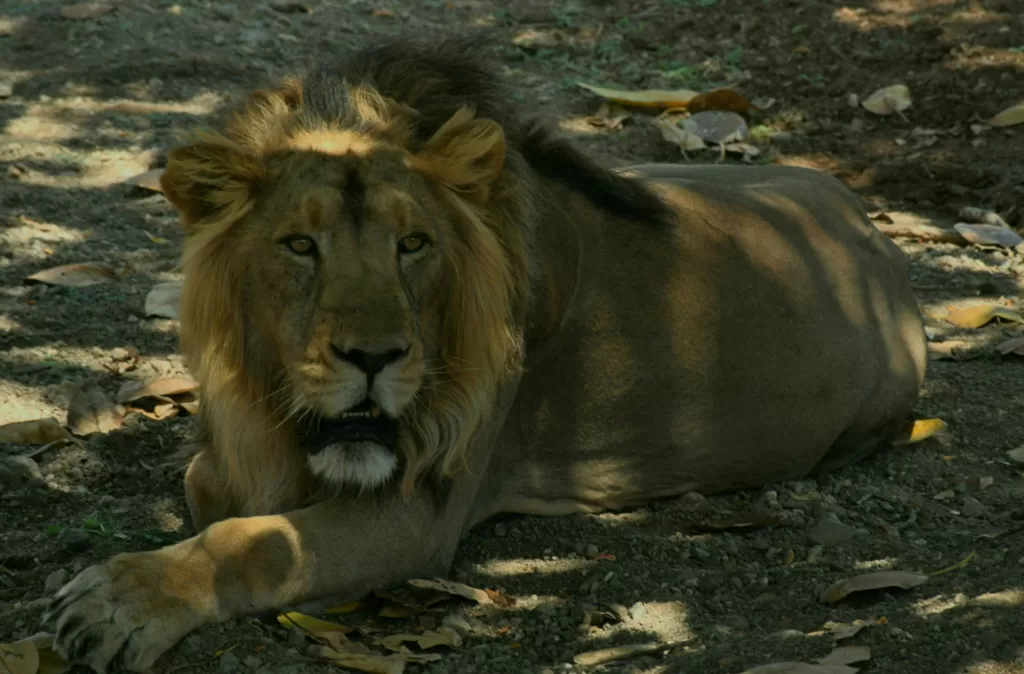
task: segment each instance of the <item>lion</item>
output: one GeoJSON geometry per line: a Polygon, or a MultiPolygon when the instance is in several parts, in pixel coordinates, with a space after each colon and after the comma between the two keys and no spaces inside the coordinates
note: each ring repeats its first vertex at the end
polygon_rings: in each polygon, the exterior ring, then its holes
{"type": "Polygon", "coordinates": [[[218,131],[205,131],[171,152],[160,185],[185,227],[180,347],[202,391],[194,456],[185,475],[186,500],[197,535],[158,550],[118,555],[83,571],[58,591],[44,618],[59,654],[96,670],[144,671],[187,633],[205,624],[324,599],[343,601],[408,579],[447,575],[459,542],[472,527],[499,514],[559,515],[624,509],[693,491],[707,495],[758,487],[846,467],[890,445],[912,413],[925,375],[925,336],[903,253],[871,224],[855,196],[826,173],[796,167],[658,164],[606,169],[544,123],[516,111],[492,67],[461,41],[387,43],[253,94],[218,131]]]}

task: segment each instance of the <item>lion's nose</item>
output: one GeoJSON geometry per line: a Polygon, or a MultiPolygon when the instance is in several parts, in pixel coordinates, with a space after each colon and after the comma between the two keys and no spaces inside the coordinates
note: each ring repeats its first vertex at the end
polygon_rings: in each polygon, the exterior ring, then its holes
{"type": "Polygon", "coordinates": [[[338,358],[354,365],[371,378],[388,365],[403,358],[409,352],[409,347],[392,349],[374,352],[370,352],[359,349],[344,350],[332,344],[332,349],[338,358]]]}

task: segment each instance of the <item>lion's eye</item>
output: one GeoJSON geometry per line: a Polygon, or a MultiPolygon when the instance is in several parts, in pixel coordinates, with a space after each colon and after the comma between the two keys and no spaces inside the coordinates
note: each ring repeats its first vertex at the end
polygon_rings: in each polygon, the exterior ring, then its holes
{"type": "Polygon", "coordinates": [[[403,254],[410,254],[415,253],[423,249],[428,242],[425,235],[418,234],[414,234],[404,237],[398,241],[398,246],[399,252],[403,254]]]}
{"type": "Polygon", "coordinates": [[[297,235],[291,236],[283,240],[283,243],[294,253],[298,255],[307,256],[315,254],[316,250],[315,242],[311,238],[306,236],[297,235]]]}

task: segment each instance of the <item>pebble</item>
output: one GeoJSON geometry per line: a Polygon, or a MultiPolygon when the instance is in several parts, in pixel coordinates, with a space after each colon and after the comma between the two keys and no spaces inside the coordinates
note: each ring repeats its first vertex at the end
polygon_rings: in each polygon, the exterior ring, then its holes
{"type": "Polygon", "coordinates": [[[86,531],[80,528],[68,528],[61,531],[58,537],[58,544],[63,551],[69,554],[77,554],[88,550],[92,544],[92,539],[86,531]]]}
{"type": "Polygon", "coordinates": [[[702,504],[707,500],[705,496],[697,492],[687,492],[680,499],[683,504],[693,506],[702,504]]]}
{"type": "Polygon", "coordinates": [[[45,585],[44,585],[46,592],[51,593],[56,591],[64,585],[67,578],[67,571],[64,569],[57,569],[48,575],[45,580],[45,585]]]}
{"type": "Polygon", "coordinates": [[[599,550],[597,546],[593,544],[586,545],[586,556],[593,557],[599,554],[599,550]]]}
{"type": "Polygon", "coordinates": [[[258,657],[254,655],[247,655],[242,661],[242,662],[246,669],[253,670],[260,668],[262,664],[262,660],[258,657]]]}
{"type": "Polygon", "coordinates": [[[233,653],[227,652],[222,655],[218,667],[218,672],[230,673],[235,672],[238,668],[240,664],[240,660],[233,653]]]}
{"type": "Polygon", "coordinates": [[[823,515],[808,533],[809,538],[816,543],[822,545],[836,545],[852,539],[861,534],[858,529],[842,523],[836,514],[830,512],[823,515]]]}
{"type": "Polygon", "coordinates": [[[965,497],[962,508],[962,515],[969,517],[980,517],[986,515],[986,508],[979,500],[973,497],[965,497]]]}

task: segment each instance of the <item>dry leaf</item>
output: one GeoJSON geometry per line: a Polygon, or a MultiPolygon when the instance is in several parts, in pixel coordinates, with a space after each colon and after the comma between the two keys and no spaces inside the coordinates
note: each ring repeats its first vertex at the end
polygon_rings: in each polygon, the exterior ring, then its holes
{"type": "Polygon", "coordinates": [[[879,589],[890,588],[910,589],[918,586],[928,580],[928,576],[921,574],[902,571],[882,571],[857,576],[837,582],[822,592],[819,598],[821,602],[834,603],[840,601],[852,593],[879,589]]]}
{"type": "Polygon", "coordinates": [[[674,120],[666,118],[654,119],[652,123],[660,131],[664,139],[679,146],[684,155],[689,151],[693,151],[706,148],[705,142],[699,137],[679,126],[674,120]]]}
{"type": "Polygon", "coordinates": [[[297,612],[287,612],[277,616],[278,623],[285,627],[296,626],[304,632],[314,635],[325,632],[333,632],[350,633],[352,629],[340,624],[327,621],[311,616],[297,612]]]}
{"type": "Polygon", "coordinates": [[[395,12],[389,9],[381,8],[372,10],[371,15],[375,17],[382,18],[392,18],[396,17],[395,12]]]}
{"type": "Polygon", "coordinates": [[[983,224],[955,223],[954,228],[969,242],[982,245],[999,245],[1009,248],[1013,248],[1024,242],[1024,239],[1013,230],[999,226],[983,224]]]}
{"type": "Polygon", "coordinates": [[[673,649],[688,642],[689,640],[675,642],[636,644],[608,648],[581,653],[574,656],[573,662],[584,667],[590,667],[621,660],[654,654],[673,649]]]}
{"type": "Polygon", "coordinates": [[[825,657],[816,660],[816,663],[830,665],[850,665],[856,663],[863,662],[871,659],[871,651],[869,647],[865,646],[841,646],[836,648],[829,654],[825,657]]]}
{"type": "Polygon", "coordinates": [[[743,117],[734,112],[724,111],[705,111],[694,114],[680,123],[683,129],[697,136],[706,142],[717,144],[724,144],[743,141],[747,135],[748,129],[746,121],[743,117]]]}
{"type": "Polygon", "coordinates": [[[868,623],[858,620],[851,623],[835,623],[826,625],[828,631],[836,641],[841,641],[855,636],[866,627],[868,626],[868,623]]]}
{"type": "Polygon", "coordinates": [[[970,329],[979,328],[997,318],[1024,324],[1024,318],[1015,312],[1005,307],[993,305],[979,305],[963,309],[952,308],[946,316],[945,320],[955,326],[970,329]]]}
{"type": "Polygon", "coordinates": [[[160,182],[160,178],[165,170],[161,168],[159,169],[154,169],[132,177],[124,181],[125,183],[156,192],[162,192],[162,187],[160,182]]]}
{"type": "Polygon", "coordinates": [[[972,561],[976,554],[976,552],[972,550],[966,557],[954,564],[939,570],[930,573],[929,576],[934,576],[943,575],[947,573],[965,568],[972,561]]]}
{"type": "Polygon", "coordinates": [[[970,206],[964,206],[958,213],[959,217],[966,221],[979,224],[984,224],[1007,228],[1009,227],[1008,223],[997,213],[991,210],[987,209],[970,206]]]}
{"type": "Polygon", "coordinates": [[[515,599],[507,596],[495,590],[487,589],[485,591],[493,604],[503,607],[509,607],[515,605],[515,599]]]}
{"type": "Polygon", "coordinates": [[[404,653],[385,656],[373,653],[367,654],[345,653],[331,653],[323,651],[320,655],[324,660],[343,668],[374,674],[403,674],[406,664],[411,663],[419,664],[441,660],[440,654],[420,654],[404,653]]]}
{"type": "Polygon", "coordinates": [[[1005,109],[987,122],[992,126],[1001,127],[1011,126],[1024,123],[1024,101],[1005,109]]]}
{"type": "Polygon", "coordinates": [[[581,82],[577,82],[579,86],[603,98],[622,105],[635,107],[660,109],[685,107],[687,103],[699,95],[698,92],[684,89],[671,91],[665,90],[621,90],[596,86],[581,82]]]}
{"type": "Polygon", "coordinates": [[[148,293],[145,300],[145,316],[150,317],[158,317],[172,319],[178,319],[180,315],[180,297],[182,289],[182,283],[178,281],[157,284],[148,293]]]}
{"type": "Polygon", "coordinates": [[[603,102],[594,114],[585,119],[590,125],[603,127],[613,130],[621,128],[624,122],[631,117],[631,113],[623,107],[613,103],[603,102]]]}
{"type": "Polygon", "coordinates": [[[0,670],[5,674],[36,674],[39,668],[40,658],[36,645],[27,639],[9,644],[0,644],[0,670]]]}
{"type": "Polygon", "coordinates": [[[905,110],[911,106],[912,100],[909,88],[902,84],[895,84],[876,91],[860,102],[861,106],[875,114],[885,116],[905,110]]]}
{"type": "Polygon", "coordinates": [[[198,388],[198,383],[193,379],[186,377],[169,377],[157,379],[149,382],[142,382],[132,381],[123,383],[116,396],[116,401],[122,404],[148,397],[166,397],[195,392],[198,388]]]}
{"type": "Polygon", "coordinates": [[[759,666],[746,670],[740,674],[856,674],[857,668],[838,664],[814,664],[795,662],[782,662],[759,666]]]}
{"type": "Polygon", "coordinates": [[[377,639],[377,643],[392,651],[404,652],[404,643],[409,642],[415,643],[417,647],[424,650],[440,646],[456,648],[462,645],[462,639],[452,628],[442,627],[435,631],[427,630],[418,635],[406,633],[391,635],[377,639]]]}
{"type": "Polygon", "coordinates": [[[126,412],[125,407],[114,402],[103,389],[94,382],[88,382],[77,389],[72,397],[68,407],[67,424],[71,431],[77,435],[84,436],[96,433],[106,434],[122,425],[126,412]]]}
{"type": "Polygon", "coordinates": [[[1012,338],[997,345],[996,349],[1003,355],[1009,355],[1011,354],[1024,356],[1024,336],[1020,337],[1012,338]]]}
{"type": "Polygon", "coordinates": [[[82,287],[117,280],[117,273],[109,266],[103,263],[78,263],[55,267],[38,272],[24,279],[24,283],[29,284],[43,283],[48,285],[78,287],[82,287]]]}
{"type": "Polygon", "coordinates": [[[471,600],[481,604],[489,604],[494,603],[488,592],[459,583],[451,581],[439,579],[428,580],[422,579],[412,579],[407,581],[408,584],[416,588],[433,590],[442,592],[451,595],[460,596],[471,600]]]}
{"type": "Polygon", "coordinates": [[[398,604],[390,604],[383,607],[378,611],[377,616],[379,617],[397,619],[403,619],[411,617],[423,612],[423,608],[405,606],[398,604]]]}
{"type": "Polygon", "coordinates": [[[61,8],[61,16],[66,19],[77,20],[84,20],[97,18],[110,12],[114,9],[113,5],[102,3],[78,3],[80,4],[69,5],[61,8]]]}
{"type": "Polygon", "coordinates": [[[747,112],[751,107],[751,103],[741,95],[731,89],[724,88],[697,95],[686,104],[686,109],[692,113],[704,111],[728,111],[742,114],[747,112]]]}
{"type": "Polygon", "coordinates": [[[0,426],[0,443],[45,445],[61,441],[73,442],[73,438],[69,432],[53,418],[44,418],[35,420],[11,423],[0,426]]]}
{"type": "Polygon", "coordinates": [[[1015,462],[1024,464],[1024,446],[1016,448],[1006,452],[1008,458],[1015,462]]]}
{"type": "Polygon", "coordinates": [[[902,429],[900,435],[892,441],[892,445],[896,447],[901,447],[917,443],[930,438],[945,435],[948,431],[948,425],[943,420],[936,418],[922,419],[915,420],[910,424],[902,429]]]}
{"type": "Polygon", "coordinates": [[[324,609],[323,613],[330,615],[335,614],[343,614],[357,611],[365,607],[362,601],[354,601],[343,605],[324,609]]]}
{"type": "Polygon", "coordinates": [[[746,531],[761,528],[775,526],[780,523],[779,517],[774,513],[758,511],[754,511],[730,515],[719,520],[687,522],[687,526],[699,531],[712,532],[727,532],[746,531]]]}
{"type": "Polygon", "coordinates": [[[144,232],[149,239],[154,243],[165,245],[170,243],[170,240],[153,234],[147,230],[144,230],[144,232]]]}

